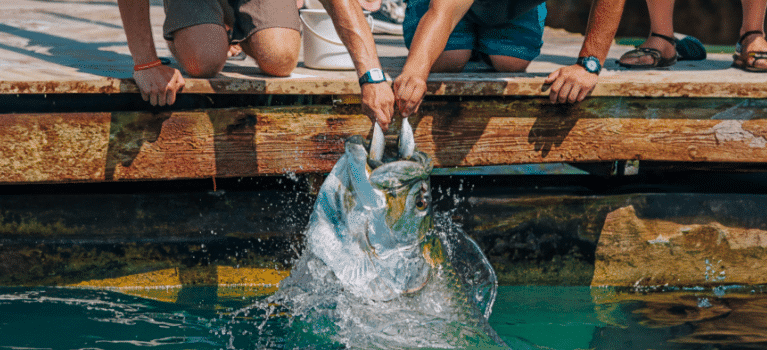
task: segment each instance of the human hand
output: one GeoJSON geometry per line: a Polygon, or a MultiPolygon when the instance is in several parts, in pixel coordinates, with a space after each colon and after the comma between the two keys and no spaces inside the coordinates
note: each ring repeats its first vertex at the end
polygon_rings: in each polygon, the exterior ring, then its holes
{"type": "Polygon", "coordinates": [[[162,65],[144,70],[134,71],[133,75],[136,83],[139,89],[143,100],[148,101],[154,106],[160,106],[171,105],[175,102],[177,92],[181,91],[185,84],[185,82],[180,72],[176,69],[162,65]]]}
{"type": "Polygon", "coordinates": [[[593,90],[597,83],[598,78],[597,74],[587,72],[581,65],[574,65],[561,68],[549,75],[544,82],[544,84],[551,84],[549,97],[552,103],[573,103],[583,101],[588,94],[593,90]]]}
{"type": "Polygon", "coordinates": [[[229,46],[229,49],[227,53],[227,57],[232,58],[230,57],[238,56],[242,51],[242,49],[240,45],[238,44],[234,44],[229,46]]]}
{"type": "Polygon", "coordinates": [[[428,76],[424,77],[412,74],[403,73],[396,78],[393,84],[393,89],[396,96],[396,101],[401,114],[403,117],[407,117],[417,112],[426,92],[426,80],[428,76]]]}
{"type": "Polygon", "coordinates": [[[387,83],[368,83],[362,85],[362,105],[363,113],[369,117],[374,123],[378,122],[383,131],[387,131],[393,114],[394,102],[394,95],[391,88],[387,83]]]}

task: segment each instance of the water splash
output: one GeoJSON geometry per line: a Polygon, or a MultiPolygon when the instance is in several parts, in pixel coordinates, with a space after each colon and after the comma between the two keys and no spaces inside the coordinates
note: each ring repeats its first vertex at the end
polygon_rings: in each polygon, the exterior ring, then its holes
{"type": "Polygon", "coordinates": [[[358,296],[345,290],[330,268],[307,250],[296,263],[290,276],[282,282],[278,292],[256,307],[266,311],[271,320],[263,325],[273,325],[271,319],[284,317],[288,319],[283,324],[291,329],[286,333],[295,335],[287,340],[286,346],[301,346],[304,337],[310,335],[326,344],[336,344],[342,347],[355,348],[504,348],[503,343],[488,322],[497,291],[497,283],[495,273],[477,245],[451,219],[449,213],[437,213],[434,218],[435,227],[431,234],[441,242],[446,260],[432,269],[430,280],[424,288],[412,294],[405,294],[388,301],[377,301],[358,296]]]}
{"type": "Polygon", "coordinates": [[[706,282],[723,282],[726,278],[726,271],[723,266],[722,266],[720,270],[717,270],[717,266],[721,266],[722,264],[722,260],[718,260],[715,264],[711,263],[707,257],[705,260],[705,273],[704,277],[706,282]]]}

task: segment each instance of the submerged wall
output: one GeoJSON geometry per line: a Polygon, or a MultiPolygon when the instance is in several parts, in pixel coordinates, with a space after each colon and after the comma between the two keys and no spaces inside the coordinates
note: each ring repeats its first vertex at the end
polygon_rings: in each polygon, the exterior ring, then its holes
{"type": "MultiPolygon", "coordinates": [[[[659,178],[643,175],[613,178],[593,175],[432,176],[434,209],[445,220],[463,228],[483,249],[504,285],[687,286],[767,283],[767,190],[759,174],[701,175],[665,173],[659,178]]],[[[216,190],[212,181],[184,181],[57,185],[3,186],[5,195],[0,197],[0,286],[78,286],[147,288],[171,285],[258,286],[275,282],[282,278],[302,249],[302,234],[314,201],[312,178],[291,176],[218,180],[216,190]]]]}

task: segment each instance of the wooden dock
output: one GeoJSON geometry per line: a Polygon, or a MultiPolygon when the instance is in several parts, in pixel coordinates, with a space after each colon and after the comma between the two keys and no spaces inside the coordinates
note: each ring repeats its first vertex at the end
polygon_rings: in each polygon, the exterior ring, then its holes
{"type": "MultiPolygon", "coordinates": [[[[222,181],[263,175],[326,174],[343,152],[343,140],[352,135],[369,135],[372,123],[361,113],[355,72],[312,70],[300,65],[288,79],[263,76],[251,60],[228,62],[223,73],[212,79],[188,79],[176,106],[156,109],[140,99],[131,77],[132,65],[115,0],[23,0],[0,3],[0,186],[8,194],[0,199],[0,285],[65,285],[175,266],[240,265],[262,269],[262,258],[243,253],[236,261],[222,255],[217,260],[199,252],[206,246],[229,238],[239,246],[266,244],[262,250],[285,261],[291,237],[299,236],[306,218],[294,219],[262,211],[273,204],[249,192],[177,194],[173,195],[124,194],[138,189],[130,181],[218,179],[222,181]],[[89,187],[90,195],[48,194],[65,189],[65,183],[77,186],[125,185],[121,194],[97,194],[102,187],[89,187]],[[223,218],[241,212],[235,226],[223,218]],[[196,202],[214,203],[208,208],[189,207],[196,202]],[[55,184],[49,187],[14,186],[20,184],[55,184]],[[200,222],[187,220],[199,214],[200,222]]],[[[613,62],[630,47],[613,45],[598,86],[587,100],[575,105],[550,105],[543,82],[548,73],[575,61],[583,36],[547,27],[542,54],[524,74],[493,73],[482,63],[471,63],[463,74],[431,74],[426,99],[419,114],[410,118],[419,148],[432,156],[436,168],[537,164],[573,164],[584,170],[595,164],[628,164],[614,173],[633,173],[636,164],[691,169],[763,172],[767,151],[767,75],[731,69],[731,55],[716,53],[703,62],[680,62],[667,70],[626,71],[613,62]]],[[[627,285],[714,285],[726,283],[764,284],[767,225],[763,219],[763,187],[749,199],[713,194],[706,198],[662,195],[602,196],[591,192],[574,196],[539,194],[537,182],[523,195],[491,189],[484,193],[463,192],[462,208],[455,215],[489,255],[504,283],[627,285]],[[703,279],[710,261],[729,273],[726,281],[703,279]],[[702,200],[704,209],[679,214],[676,202],[702,200]],[[540,246],[559,245],[551,255],[542,255],[540,246]],[[662,261],[678,261],[671,274],[662,261]],[[659,208],[670,208],[667,215],[658,215],[659,208]]],[[[391,79],[397,76],[408,53],[400,36],[375,36],[384,69],[391,79]]],[[[152,22],[160,56],[171,57],[161,37],[162,1],[152,0],[152,22]]],[[[302,196],[279,203],[309,215],[312,192],[294,191],[302,196]]],[[[397,118],[390,132],[394,137],[401,121],[397,118]]],[[[750,191],[733,185],[736,194],[750,191]]]]}
{"type": "MultiPolygon", "coordinates": [[[[0,183],[16,183],[180,179],[327,172],[342,151],[342,140],[352,134],[369,134],[370,124],[357,108],[359,88],[353,72],[312,70],[300,65],[289,79],[263,76],[251,60],[229,62],[221,75],[213,79],[188,79],[183,93],[189,97],[228,96],[301,97],[291,106],[250,105],[246,108],[223,104],[193,109],[183,107],[157,110],[137,98],[137,90],[130,77],[132,65],[115,2],[61,1],[22,1],[0,5],[6,19],[0,26],[0,97],[3,101],[0,130],[4,136],[0,142],[0,183]],[[116,106],[112,101],[126,95],[134,112],[116,106]],[[86,109],[59,107],[76,100],[97,106],[86,109]]],[[[705,62],[681,62],[669,69],[654,71],[629,71],[619,68],[613,60],[629,48],[614,45],[599,84],[588,101],[572,106],[551,106],[547,101],[542,79],[555,69],[573,62],[583,37],[554,29],[547,29],[542,53],[525,74],[491,73],[483,63],[471,63],[465,74],[431,74],[427,100],[420,114],[411,119],[419,147],[434,156],[436,167],[451,167],[562,162],[608,162],[621,160],[760,163],[767,158],[764,113],[760,100],[767,95],[766,76],[729,68],[731,61],[729,54],[711,54],[705,62]]],[[[385,72],[395,78],[408,53],[400,37],[379,35],[376,40],[385,72]]],[[[155,1],[151,14],[160,56],[171,56],[161,38],[162,7],[155,1]]]]}

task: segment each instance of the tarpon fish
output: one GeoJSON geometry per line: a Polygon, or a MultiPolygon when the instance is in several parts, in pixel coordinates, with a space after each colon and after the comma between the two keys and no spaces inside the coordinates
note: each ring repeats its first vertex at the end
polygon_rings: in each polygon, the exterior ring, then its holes
{"type": "Polygon", "coordinates": [[[433,228],[429,176],[432,169],[431,159],[424,153],[416,150],[413,133],[407,120],[403,120],[397,153],[388,157],[384,155],[385,142],[380,126],[375,125],[369,153],[361,136],[350,137],[345,144],[345,153],[336,164],[321,187],[306,232],[307,249],[331,269],[346,290],[360,297],[381,301],[390,300],[406,293],[412,293],[422,288],[429,279],[432,263],[424,253],[425,235],[433,228]]]}
{"type": "MultiPolygon", "coordinates": [[[[497,288],[497,279],[492,267],[479,246],[445,215],[433,216],[430,184],[431,158],[416,149],[412,129],[404,118],[397,147],[386,148],[381,128],[376,124],[369,148],[361,136],[354,136],[346,140],[345,152],[332,169],[319,191],[305,234],[306,247],[293,266],[290,276],[281,281],[279,290],[267,300],[267,305],[282,305],[290,315],[299,317],[292,327],[301,335],[306,329],[352,348],[469,348],[490,344],[504,344],[488,323],[497,288]]],[[[298,341],[288,347],[302,348],[304,344],[298,341]]]]}

